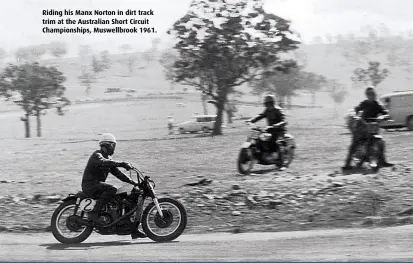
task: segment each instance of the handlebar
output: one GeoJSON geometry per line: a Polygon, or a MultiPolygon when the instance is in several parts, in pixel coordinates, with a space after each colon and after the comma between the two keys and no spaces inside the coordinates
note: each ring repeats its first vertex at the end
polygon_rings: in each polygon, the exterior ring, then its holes
{"type": "Polygon", "coordinates": [[[145,181],[146,181],[153,184],[153,188],[155,188],[155,183],[152,179],[151,180],[149,176],[145,176],[142,174],[144,173],[139,170],[139,169],[132,165],[131,169],[129,170],[132,171],[136,172],[137,176],[138,184],[140,184],[145,181]]]}
{"type": "Polygon", "coordinates": [[[375,122],[373,121],[379,122],[385,120],[389,120],[390,118],[390,116],[388,115],[382,115],[376,118],[363,118],[360,116],[353,116],[354,119],[358,120],[362,120],[368,122],[370,121],[375,122]]]}
{"type": "Polygon", "coordinates": [[[280,122],[275,124],[271,126],[267,126],[264,128],[262,128],[253,123],[249,121],[244,122],[249,126],[252,126],[252,130],[253,129],[261,131],[266,130],[273,128],[279,128],[288,124],[286,123],[288,122],[284,121],[280,122]]]}

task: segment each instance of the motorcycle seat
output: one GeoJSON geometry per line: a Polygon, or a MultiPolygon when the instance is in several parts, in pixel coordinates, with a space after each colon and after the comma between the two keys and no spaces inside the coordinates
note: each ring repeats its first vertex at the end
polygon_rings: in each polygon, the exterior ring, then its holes
{"type": "Polygon", "coordinates": [[[75,195],[78,197],[82,199],[87,198],[89,197],[84,193],[85,192],[80,191],[75,195]]]}

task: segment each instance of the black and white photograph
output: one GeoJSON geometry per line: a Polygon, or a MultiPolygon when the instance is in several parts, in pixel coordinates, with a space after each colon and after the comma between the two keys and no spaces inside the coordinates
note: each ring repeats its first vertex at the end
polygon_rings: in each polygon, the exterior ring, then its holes
{"type": "Polygon", "coordinates": [[[413,261],[413,0],[139,0],[3,0],[0,4],[0,146],[0,262],[287,262],[291,261],[332,262],[413,261]]]}

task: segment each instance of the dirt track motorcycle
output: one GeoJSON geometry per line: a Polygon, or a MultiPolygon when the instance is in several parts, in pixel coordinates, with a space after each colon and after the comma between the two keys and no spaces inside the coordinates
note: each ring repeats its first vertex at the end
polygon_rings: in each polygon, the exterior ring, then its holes
{"type": "Polygon", "coordinates": [[[354,133],[357,126],[357,129],[361,129],[364,134],[363,138],[360,143],[355,152],[351,157],[353,162],[357,168],[362,168],[363,164],[367,162],[370,168],[376,173],[380,168],[379,160],[381,155],[383,154],[382,151],[383,138],[380,134],[380,122],[389,119],[389,115],[383,115],[377,118],[366,118],[364,119],[359,116],[353,116],[355,122],[354,127],[354,133]]]}
{"type": "Polygon", "coordinates": [[[185,229],[187,224],[187,214],[183,205],[177,200],[170,198],[158,198],[154,190],[156,184],[148,176],[144,176],[137,168],[133,167],[130,171],[136,172],[138,186],[126,184],[118,189],[115,197],[104,207],[100,213],[100,220],[104,224],[97,226],[87,219],[88,213],[93,210],[97,200],[88,197],[82,191],[74,195],[70,194],[54,212],[51,219],[51,227],[53,235],[59,242],[67,244],[81,243],[87,239],[91,234],[93,230],[99,234],[104,235],[131,235],[132,224],[136,224],[136,227],[142,224],[142,229],[149,238],[157,242],[166,242],[171,241],[179,237],[185,229]],[[152,202],[147,205],[144,210],[144,203],[147,198],[151,198],[152,202]]]}
{"type": "Polygon", "coordinates": [[[269,165],[275,165],[279,168],[283,166],[289,167],[293,159],[296,146],[294,137],[290,134],[281,134],[275,143],[272,139],[272,134],[267,131],[270,129],[281,129],[288,124],[285,122],[281,122],[272,126],[268,126],[265,128],[261,128],[251,123],[246,123],[252,126],[251,131],[246,141],[242,145],[238,158],[237,165],[238,163],[238,170],[240,174],[248,174],[252,171],[254,164],[269,165]]]}

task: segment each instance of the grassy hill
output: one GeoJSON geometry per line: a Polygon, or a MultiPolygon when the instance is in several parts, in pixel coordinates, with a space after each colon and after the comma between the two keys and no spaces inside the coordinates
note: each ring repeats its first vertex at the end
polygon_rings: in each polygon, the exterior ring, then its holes
{"type": "MultiPolygon", "coordinates": [[[[152,62],[148,63],[141,57],[137,59],[132,73],[129,72],[127,64],[124,62],[131,55],[127,54],[110,55],[110,68],[103,72],[97,74],[95,82],[92,85],[91,93],[88,96],[85,91],[87,88],[81,85],[78,78],[81,73],[82,64],[80,59],[76,57],[72,58],[50,59],[41,61],[41,63],[58,67],[64,74],[67,78],[66,85],[67,89],[66,94],[72,101],[80,100],[87,97],[96,98],[121,97],[174,92],[183,90],[184,86],[177,84],[172,86],[170,82],[165,79],[163,67],[156,59],[152,62]],[[115,89],[117,88],[124,90],[132,90],[135,92],[128,92],[105,93],[108,89],[115,89]]],[[[362,98],[363,94],[362,90],[351,88],[352,84],[350,78],[354,69],[360,65],[355,65],[349,62],[343,55],[343,50],[332,44],[315,44],[311,45],[302,45],[300,49],[301,54],[305,57],[306,62],[306,70],[319,74],[325,75],[327,78],[336,79],[347,86],[350,91],[345,103],[351,105],[362,98]]],[[[385,93],[396,90],[407,90],[413,88],[413,80],[409,80],[409,75],[399,69],[390,68],[391,74],[379,87],[379,93],[385,93]]],[[[332,106],[333,104],[328,94],[319,93],[317,103],[326,106],[332,106]]],[[[292,102],[308,104],[311,100],[308,95],[304,92],[292,102]]],[[[0,111],[15,109],[19,109],[12,103],[0,103],[0,111]]],[[[245,85],[238,88],[247,95],[244,99],[249,100],[258,100],[248,95],[250,91],[249,87],[245,85]]],[[[384,56],[377,55],[377,61],[384,61],[384,56]]],[[[86,59],[91,65],[92,58],[90,57],[86,59]]],[[[189,87],[190,92],[195,90],[189,87]]]]}

